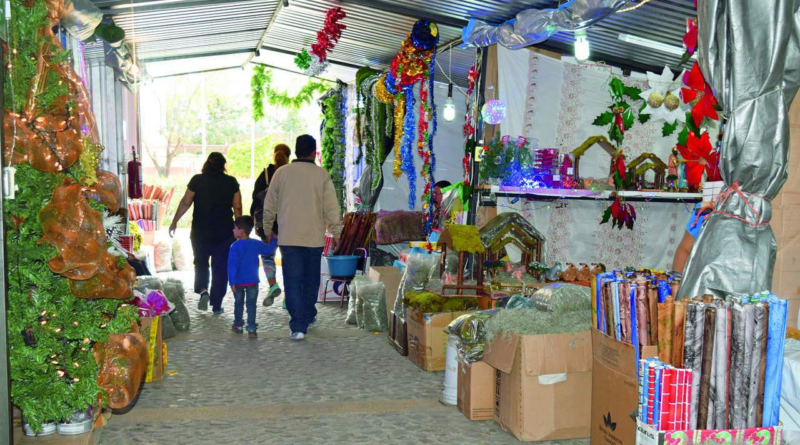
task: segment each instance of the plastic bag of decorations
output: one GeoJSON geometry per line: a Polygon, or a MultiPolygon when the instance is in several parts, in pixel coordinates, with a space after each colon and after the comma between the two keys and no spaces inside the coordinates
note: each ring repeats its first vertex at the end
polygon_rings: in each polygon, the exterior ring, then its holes
{"type": "Polygon", "coordinates": [[[531,298],[531,302],[535,308],[543,311],[556,312],[564,312],[592,310],[591,293],[591,289],[587,287],[570,284],[554,283],[545,286],[536,291],[531,298]]]}
{"type": "Polygon", "coordinates": [[[432,271],[439,268],[441,254],[436,253],[430,254],[413,254],[409,256],[407,267],[405,268],[402,280],[398,290],[398,294],[394,308],[394,313],[399,317],[401,322],[406,323],[406,318],[404,300],[406,299],[409,292],[419,292],[425,289],[432,271]]]}
{"type": "Polygon", "coordinates": [[[497,313],[497,308],[488,310],[475,312],[463,315],[457,318],[446,327],[446,332],[457,337],[458,341],[457,345],[458,359],[463,363],[471,363],[482,360],[485,348],[486,340],[486,330],[485,323],[497,313]]]}
{"type": "MultiPolygon", "coordinates": [[[[354,300],[354,311],[353,315],[356,325],[363,330],[363,323],[364,317],[363,313],[364,307],[364,303],[360,296],[361,287],[370,283],[370,278],[363,276],[357,276],[352,281],[350,285],[350,300],[348,303],[348,310],[350,307],[350,302],[354,300]]],[[[348,318],[351,316],[348,312],[348,318]]]]}
{"type": "Polygon", "coordinates": [[[359,285],[359,300],[361,304],[360,318],[358,320],[359,327],[367,331],[376,332],[388,331],[388,322],[386,312],[386,288],[384,283],[380,282],[376,283],[368,282],[359,285]]]}
{"type": "Polygon", "coordinates": [[[163,283],[158,277],[152,276],[142,276],[137,278],[136,283],[134,289],[145,295],[154,290],[164,290],[163,283]]]}
{"type": "Polygon", "coordinates": [[[182,281],[174,279],[168,279],[163,285],[164,289],[163,291],[166,297],[176,308],[168,315],[172,323],[177,331],[188,331],[190,328],[191,321],[188,309],[185,303],[185,293],[182,281]]]}

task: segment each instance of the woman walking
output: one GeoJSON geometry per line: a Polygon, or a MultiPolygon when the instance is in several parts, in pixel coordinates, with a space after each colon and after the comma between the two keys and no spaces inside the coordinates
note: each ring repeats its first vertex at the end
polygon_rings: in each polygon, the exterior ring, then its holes
{"type": "MultiPolygon", "coordinates": [[[[270,164],[260,175],[257,179],[254,187],[252,203],[250,213],[254,218],[256,226],[256,232],[262,241],[266,242],[267,236],[262,223],[264,198],[265,198],[269,185],[277,170],[281,167],[288,164],[291,151],[287,145],[283,144],[279,144],[274,147],[273,158],[273,164],[270,164]]],[[[281,290],[276,279],[276,265],[274,255],[268,256],[262,256],[262,262],[265,274],[270,286],[266,297],[263,302],[263,306],[271,306],[275,298],[281,294],[281,290]]],[[[272,232],[278,234],[278,225],[276,220],[272,227],[272,232]]],[[[272,243],[277,245],[277,240],[273,240],[272,243]]]]}
{"type": "Polygon", "coordinates": [[[242,216],[242,201],[239,185],[235,178],[226,174],[226,159],[221,153],[213,152],[208,157],[200,174],[193,177],[190,181],[169,230],[170,235],[174,235],[178,222],[194,203],[191,237],[194,258],[195,274],[194,289],[200,296],[197,308],[202,311],[208,310],[209,300],[214,314],[222,314],[222,301],[227,291],[227,265],[230,246],[234,241],[233,233],[234,219],[242,216]],[[209,294],[209,258],[211,269],[211,285],[209,294]]]}

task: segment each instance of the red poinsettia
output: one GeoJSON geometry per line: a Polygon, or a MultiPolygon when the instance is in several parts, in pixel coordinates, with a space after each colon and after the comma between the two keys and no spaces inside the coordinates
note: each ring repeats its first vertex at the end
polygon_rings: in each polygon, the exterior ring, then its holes
{"type": "Polygon", "coordinates": [[[716,110],[717,102],[710,87],[706,82],[702,72],[696,61],[690,72],[685,75],[684,79],[684,83],[688,88],[682,88],[682,95],[684,103],[694,103],[691,112],[695,124],[698,128],[706,117],[714,120],[718,120],[718,115],[716,110]]]}
{"type": "Polygon", "coordinates": [[[618,196],[614,196],[614,200],[604,213],[601,224],[604,224],[611,220],[612,224],[612,228],[620,228],[626,227],[630,230],[633,229],[637,216],[633,205],[626,203],[618,196]]]}
{"type": "Polygon", "coordinates": [[[718,164],[719,160],[719,153],[713,150],[708,133],[704,133],[699,139],[693,132],[689,132],[686,147],[679,145],[677,147],[686,162],[686,179],[689,185],[693,188],[699,186],[702,181],[704,170],[707,177],[707,181],[720,181],[721,177],[718,164]]]}
{"type": "Polygon", "coordinates": [[[690,58],[695,52],[697,47],[698,41],[698,27],[696,18],[687,18],[687,31],[683,38],[683,42],[687,52],[690,58]]]}

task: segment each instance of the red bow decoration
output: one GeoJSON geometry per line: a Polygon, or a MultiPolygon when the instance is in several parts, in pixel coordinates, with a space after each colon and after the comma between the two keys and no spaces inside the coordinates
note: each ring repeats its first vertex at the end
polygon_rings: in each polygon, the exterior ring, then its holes
{"type": "Polygon", "coordinates": [[[706,82],[702,72],[696,61],[690,72],[685,75],[684,79],[684,83],[688,88],[682,88],[682,95],[684,103],[688,103],[695,102],[692,108],[691,112],[695,125],[699,128],[705,118],[714,120],[718,120],[718,115],[716,109],[718,103],[710,87],[706,82]]]}
{"type": "Polygon", "coordinates": [[[708,133],[704,133],[699,139],[693,132],[689,132],[686,147],[679,145],[677,147],[686,162],[686,180],[691,187],[696,188],[702,181],[703,172],[705,171],[708,181],[721,181],[721,176],[718,165],[719,159],[719,153],[713,150],[708,133]]]}
{"type": "Polygon", "coordinates": [[[697,47],[698,41],[698,26],[696,18],[687,18],[687,31],[683,38],[683,42],[687,52],[690,58],[695,52],[697,47]]]}
{"type": "Polygon", "coordinates": [[[328,10],[324,26],[322,30],[318,31],[317,36],[317,42],[311,45],[311,53],[317,56],[320,62],[327,61],[327,54],[331,52],[336,44],[339,40],[346,26],[338,22],[346,17],[346,13],[338,7],[328,10]]]}

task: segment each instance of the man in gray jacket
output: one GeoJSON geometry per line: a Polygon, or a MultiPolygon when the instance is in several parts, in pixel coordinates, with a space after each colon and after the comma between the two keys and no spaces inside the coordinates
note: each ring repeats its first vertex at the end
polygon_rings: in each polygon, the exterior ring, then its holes
{"type": "MultiPolygon", "coordinates": [[[[291,164],[278,169],[269,186],[264,205],[263,218],[263,227],[271,227],[277,216],[280,233],[278,240],[281,252],[286,304],[291,317],[291,340],[303,340],[310,324],[315,321],[317,313],[316,304],[320,282],[320,271],[326,231],[332,234],[336,245],[341,231],[341,216],[333,184],[328,172],[315,164],[316,152],[316,141],[310,134],[297,137],[295,150],[296,158],[291,164]]],[[[275,234],[269,233],[267,237],[269,242],[275,234]]]]}

